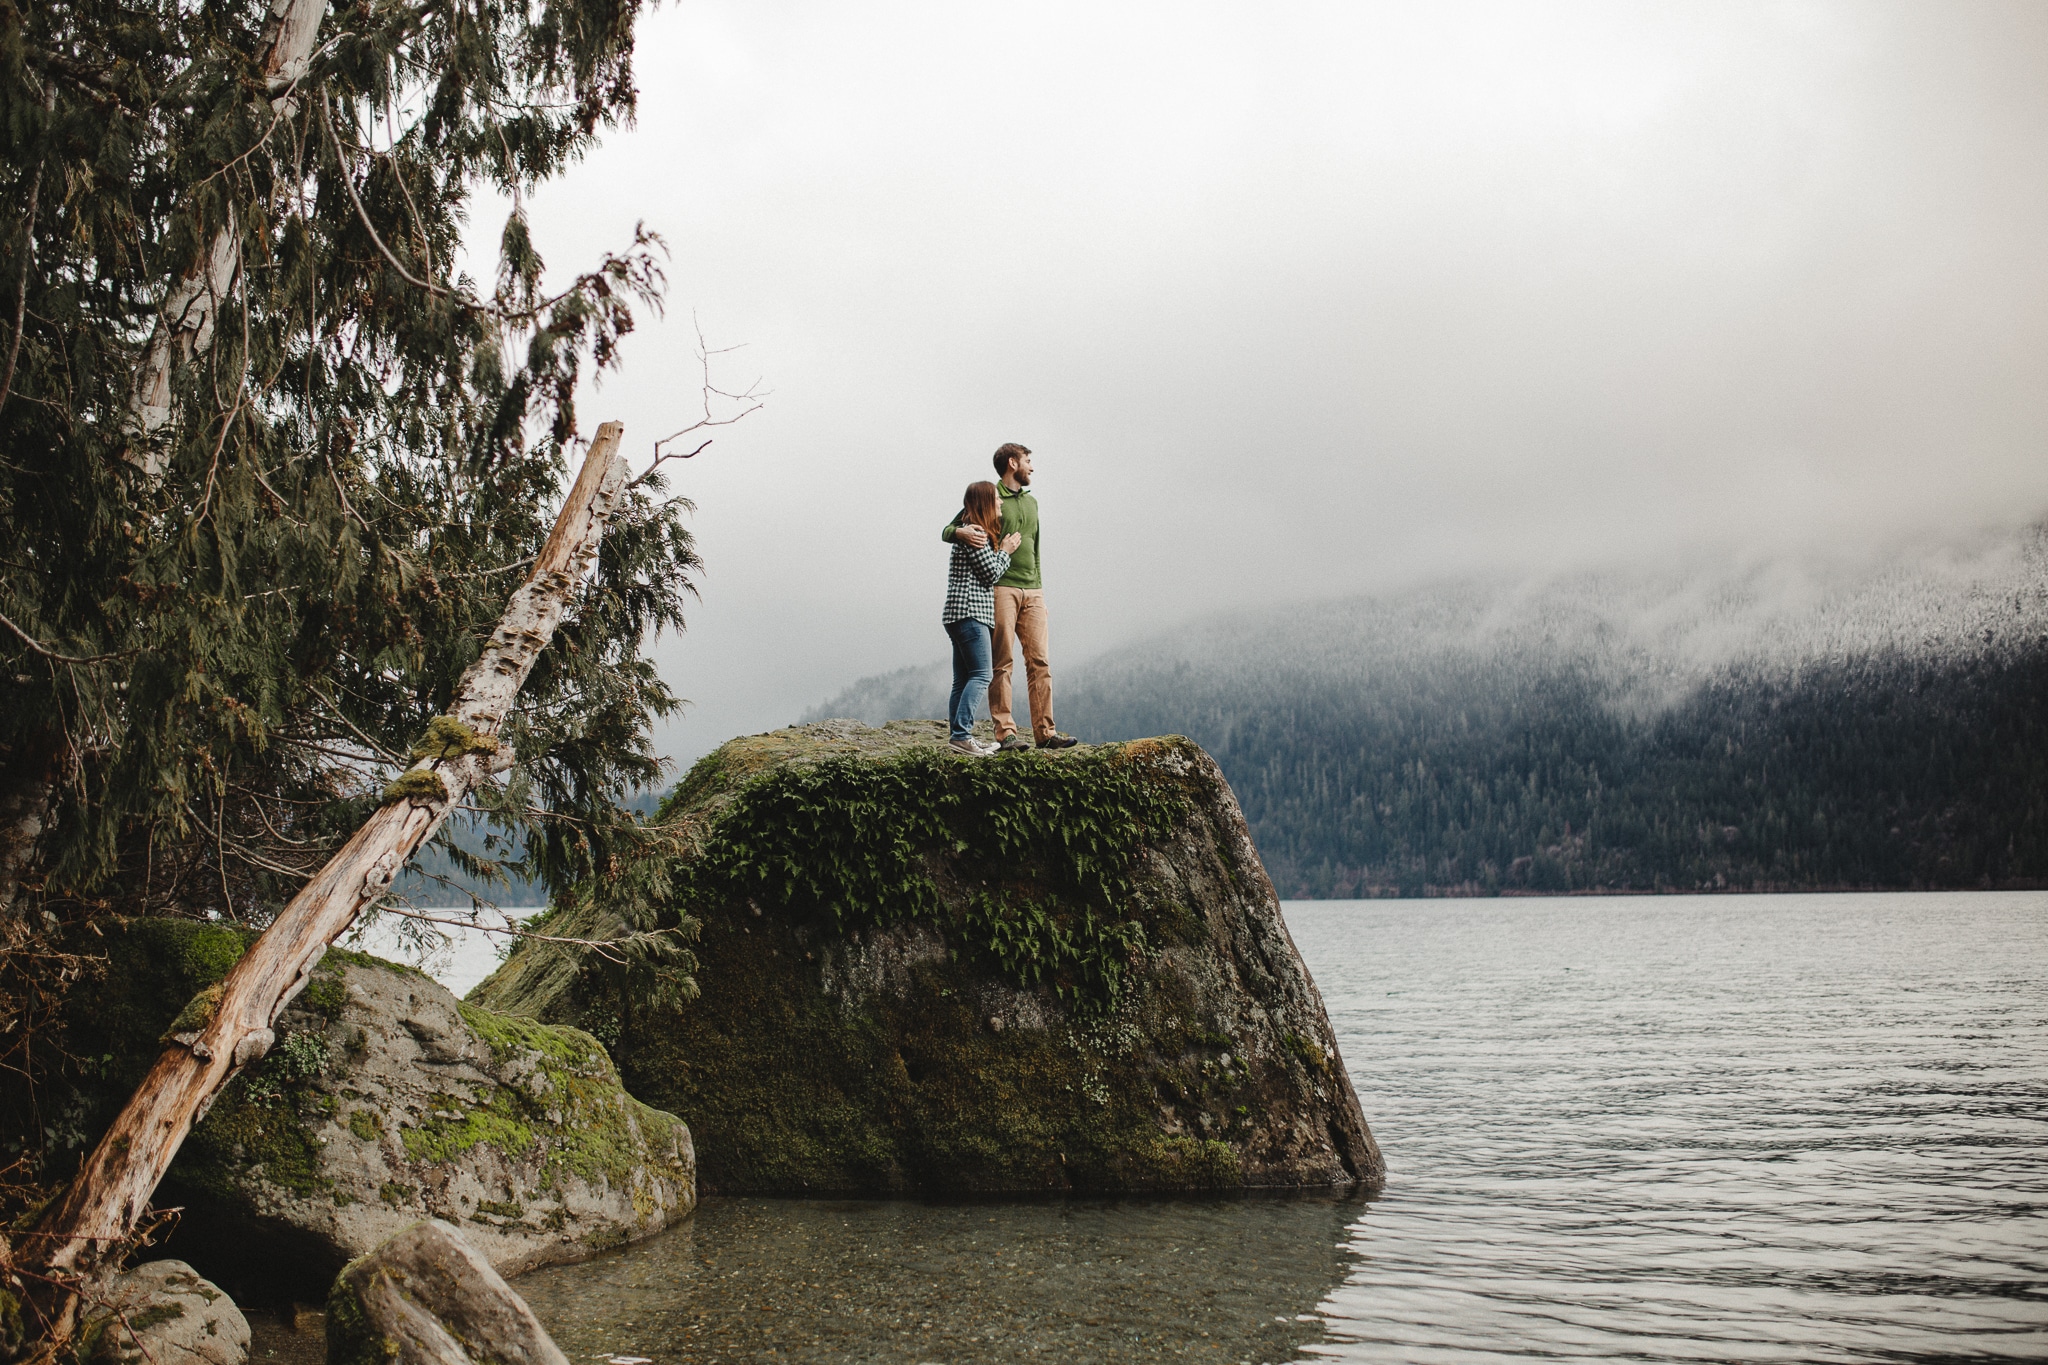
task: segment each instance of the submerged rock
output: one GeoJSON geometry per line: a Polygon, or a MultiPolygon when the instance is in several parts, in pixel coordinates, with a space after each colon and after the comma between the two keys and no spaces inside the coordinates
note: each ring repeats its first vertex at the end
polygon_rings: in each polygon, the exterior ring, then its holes
{"type": "Polygon", "coordinates": [[[327,1365],[569,1365],[527,1304],[461,1233],[443,1221],[423,1221],[405,1229],[341,1270],[327,1300],[327,1365]]]}
{"type": "MultiPolygon", "coordinates": [[[[1380,1185],[1385,1173],[1316,990],[1297,954],[1236,802],[1212,759],[1181,737],[971,760],[946,750],[943,724],[899,721],[878,729],[840,720],[732,741],[699,764],[657,817],[688,840],[675,909],[700,924],[696,1000],[565,945],[525,942],[470,998],[498,1010],[585,1028],[608,1041],[630,1088],[689,1120],[706,1189],[724,1192],[996,1192],[1380,1185]]],[[[555,914],[556,934],[596,938],[618,927],[598,904],[555,914]]]]}
{"type": "MultiPolygon", "coordinates": [[[[623,1244],[662,1229],[695,1207],[694,1159],[689,1131],[679,1120],[629,1097],[602,1046],[590,1035],[465,1005],[421,973],[359,954],[331,951],[280,1020],[270,1055],[229,1084],[189,1137],[158,1193],[158,1205],[185,1208],[167,1246],[250,1303],[316,1299],[344,1263],[426,1216],[460,1223],[483,1255],[507,1274],[623,1244]]],[[[75,989],[64,1009],[67,1041],[90,1065],[51,1117],[46,1170],[95,1137],[152,1059],[184,1003],[225,974],[251,937],[227,926],[147,919],[108,936],[104,977],[75,989]]]]}
{"type": "Polygon", "coordinates": [[[251,1328],[231,1298],[180,1260],[160,1260],[139,1265],[113,1278],[103,1299],[94,1305],[85,1319],[75,1355],[85,1365],[243,1365],[249,1354],[251,1328]]]}

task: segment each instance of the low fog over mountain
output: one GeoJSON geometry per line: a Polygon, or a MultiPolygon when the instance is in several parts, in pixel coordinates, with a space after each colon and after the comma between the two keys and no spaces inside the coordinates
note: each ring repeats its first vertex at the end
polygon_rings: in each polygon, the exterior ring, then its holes
{"type": "MultiPolygon", "coordinates": [[[[1060,725],[1089,740],[1185,732],[1216,754],[1232,781],[1283,895],[1341,895],[1522,890],[2021,884],[2048,880],[2048,527],[2014,535],[1865,560],[1705,565],[1655,574],[1608,572],[1532,582],[1468,582],[1195,622],[1055,671],[1060,725]]],[[[865,679],[810,713],[878,720],[942,713],[949,671],[938,663],[865,679]]]]}

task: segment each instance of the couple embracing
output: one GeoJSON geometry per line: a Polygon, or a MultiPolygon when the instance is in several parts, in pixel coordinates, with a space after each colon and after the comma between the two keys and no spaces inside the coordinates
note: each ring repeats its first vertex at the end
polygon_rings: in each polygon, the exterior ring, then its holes
{"type": "Polygon", "coordinates": [[[1031,719],[1036,748],[1068,748],[1078,741],[1056,730],[1053,718],[1047,623],[1039,561],[1039,508],[1030,491],[1032,464],[1030,449],[1014,443],[1002,445],[993,455],[998,481],[969,484],[960,513],[942,529],[942,538],[952,545],[943,621],[952,643],[953,681],[947,712],[953,749],[976,756],[1033,747],[1016,730],[1011,708],[1011,677],[1016,646],[1022,643],[1031,719]],[[997,742],[978,741],[972,733],[975,715],[985,693],[997,742]]]}

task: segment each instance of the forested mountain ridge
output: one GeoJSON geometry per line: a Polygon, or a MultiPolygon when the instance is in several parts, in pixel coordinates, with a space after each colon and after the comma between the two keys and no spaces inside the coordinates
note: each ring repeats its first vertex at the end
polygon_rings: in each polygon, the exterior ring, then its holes
{"type": "MultiPolygon", "coordinates": [[[[2048,539],[2038,527],[1973,546],[1844,567],[1774,564],[1658,576],[1586,575],[1538,584],[1461,584],[1209,622],[1102,656],[1059,674],[1060,723],[1090,740],[1185,732],[1216,756],[1235,787],[1274,881],[1289,896],[2048,884],[2048,539]]],[[[934,715],[942,708],[945,670],[928,667],[870,679],[820,707],[818,715],[934,715]]]]}

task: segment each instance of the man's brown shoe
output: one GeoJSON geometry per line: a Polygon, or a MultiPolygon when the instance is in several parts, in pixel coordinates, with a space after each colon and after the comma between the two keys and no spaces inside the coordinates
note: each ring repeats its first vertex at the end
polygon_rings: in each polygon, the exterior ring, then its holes
{"type": "Polygon", "coordinates": [[[1043,749],[1061,749],[1074,746],[1078,743],[1077,739],[1069,735],[1056,731],[1052,734],[1037,741],[1037,747],[1043,749]]]}
{"type": "Polygon", "coordinates": [[[1002,739],[998,745],[998,749],[1005,752],[1021,750],[1026,750],[1032,747],[1030,741],[1026,740],[1020,733],[1014,731],[1002,739]]]}

